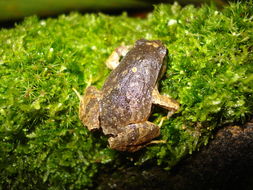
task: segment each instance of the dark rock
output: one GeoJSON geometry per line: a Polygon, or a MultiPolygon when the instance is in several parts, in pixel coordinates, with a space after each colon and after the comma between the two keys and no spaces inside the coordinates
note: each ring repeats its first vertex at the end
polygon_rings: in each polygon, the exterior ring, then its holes
{"type": "Polygon", "coordinates": [[[186,190],[197,189],[223,190],[232,189],[249,190],[253,189],[253,120],[252,120],[243,126],[228,126],[220,129],[206,147],[203,147],[201,151],[195,153],[179,163],[173,170],[168,172],[157,166],[149,166],[121,168],[109,174],[101,174],[98,179],[97,189],[115,189],[119,190],[134,189],[141,189],[148,190],[155,189],[186,190]]]}

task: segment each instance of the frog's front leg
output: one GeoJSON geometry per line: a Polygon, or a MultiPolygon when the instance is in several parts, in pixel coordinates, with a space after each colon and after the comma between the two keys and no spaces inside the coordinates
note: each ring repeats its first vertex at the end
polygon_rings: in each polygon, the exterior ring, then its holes
{"type": "Polygon", "coordinates": [[[160,95],[159,91],[158,90],[157,86],[156,86],[153,91],[152,94],[152,103],[155,104],[156,104],[170,111],[168,112],[167,117],[168,118],[176,112],[179,108],[179,103],[175,100],[164,95],[160,95]]]}
{"type": "Polygon", "coordinates": [[[132,46],[118,46],[120,47],[116,48],[108,58],[105,63],[108,68],[112,70],[116,68],[119,65],[121,57],[124,57],[127,53],[131,47],[132,46]]]}
{"type": "Polygon", "coordinates": [[[121,151],[125,151],[134,152],[144,147],[149,144],[152,139],[160,135],[160,128],[154,124],[148,121],[146,121],[146,122],[128,125],[123,128],[123,131],[116,136],[115,137],[111,137],[108,139],[110,148],[115,149],[121,151]]]}
{"type": "Polygon", "coordinates": [[[100,111],[100,101],[102,97],[102,93],[97,88],[93,86],[89,86],[85,91],[84,95],[83,97],[79,97],[80,99],[79,117],[82,122],[88,129],[89,130],[99,129],[100,127],[99,117],[100,111]]]}

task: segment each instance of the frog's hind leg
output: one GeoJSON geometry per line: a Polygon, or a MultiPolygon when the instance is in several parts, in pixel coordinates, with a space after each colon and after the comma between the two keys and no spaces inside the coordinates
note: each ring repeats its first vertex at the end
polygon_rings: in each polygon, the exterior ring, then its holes
{"type": "Polygon", "coordinates": [[[79,117],[82,122],[88,129],[89,130],[99,129],[100,127],[99,116],[100,110],[99,112],[100,103],[101,95],[102,97],[101,91],[99,91],[96,87],[92,86],[91,86],[86,89],[83,97],[82,98],[79,94],[80,102],[79,113],[79,117]]]}
{"type": "Polygon", "coordinates": [[[120,62],[120,58],[125,56],[129,50],[131,46],[124,46],[122,45],[115,49],[106,61],[105,63],[108,68],[112,70],[116,68],[119,64],[120,62]]]}
{"type": "Polygon", "coordinates": [[[115,149],[121,151],[125,151],[134,152],[144,147],[152,142],[151,140],[156,137],[160,135],[160,128],[154,124],[148,121],[146,121],[146,122],[128,125],[123,128],[123,131],[116,136],[115,137],[111,137],[108,139],[110,148],[115,149]]]}

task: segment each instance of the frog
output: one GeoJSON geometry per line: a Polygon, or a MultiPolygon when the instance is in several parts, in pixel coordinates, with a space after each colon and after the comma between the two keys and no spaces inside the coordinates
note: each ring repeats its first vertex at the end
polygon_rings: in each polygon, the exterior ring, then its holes
{"type": "Polygon", "coordinates": [[[168,110],[168,118],[179,109],[179,102],[166,95],[161,95],[158,90],[158,82],[162,77],[166,70],[168,51],[160,40],[151,40],[141,39],[136,41],[133,46],[120,46],[111,54],[105,63],[108,68],[112,69],[108,77],[100,90],[93,86],[88,86],[84,91],[84,95],[80,97],[79,117],[83,124],[89,131],[100,130],[108,137],[109,148],[120,151],[135,152],[155,141],[153,139],[160,136],[160,126],[148,121],[152,110],[153,105],[158,105],[168,110]]]}

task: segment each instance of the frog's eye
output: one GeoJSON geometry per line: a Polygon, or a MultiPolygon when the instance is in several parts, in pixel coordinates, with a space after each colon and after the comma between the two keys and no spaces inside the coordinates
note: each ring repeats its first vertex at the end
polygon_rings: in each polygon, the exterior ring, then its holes
{"type": "Polygon", "coordinates": [[[163,57],[167,55],[168,51],[166,48],[167,47],[162,46],[161,45],[158,49],[159,54],[163,57]]]}
{"type": "Polygon", "coordinates": [[[137,40],[135,43],[136,46],[145,44],[145,43],[149,41],[145,39],[139,39],[141,40],[137,40]]]}

